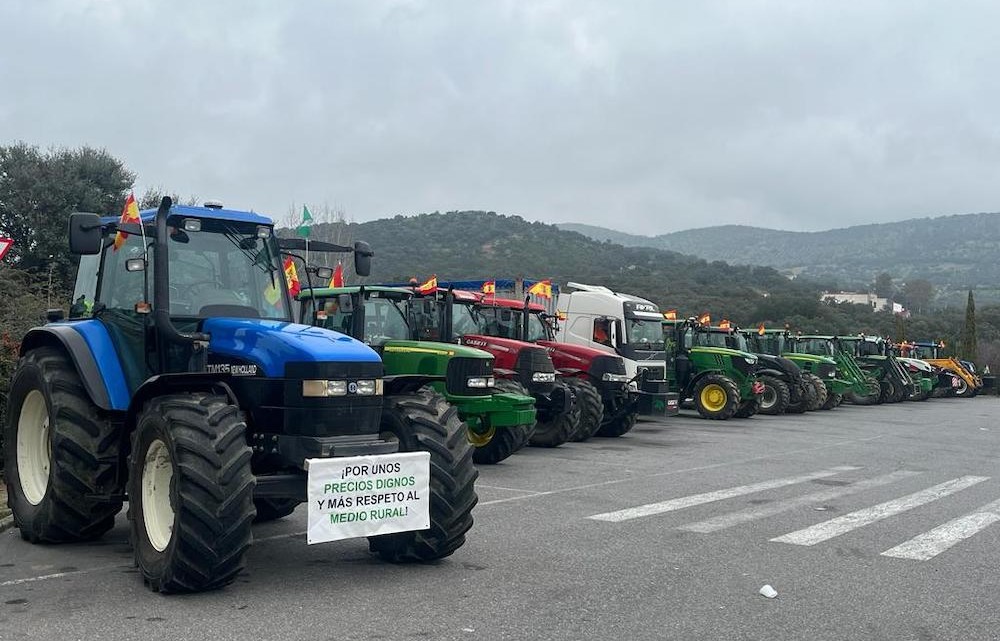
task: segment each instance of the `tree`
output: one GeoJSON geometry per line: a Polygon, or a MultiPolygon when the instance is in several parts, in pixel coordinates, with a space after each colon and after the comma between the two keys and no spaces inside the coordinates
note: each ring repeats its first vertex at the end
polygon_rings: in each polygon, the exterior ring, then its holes
{"type": "Polygon", "coordinates": [[[906,281],[903,288],[902,297],[904,304],[912,311],[919,313],[926,312],[935,295],[934,287],[927,279],[914,279],[906,281]]]}
{"type": "Polygon", "coordinates": [[[883,272],[878,274],[875,280],[874,287],[875,292],[878,297],[887,298],[892,298],[894,294],[893,279],[889,273],[883,272]]]}
{"type": "Polygon", "coordinates": [[[42,151],[36,146],[17,143],[0,147],[0,236],[12,237],[14,244],[6,260],[21,269],[37,273],[47,273],[51,268],[57,291],[65,288],[75,274],[76,258],[69,254],[67,231],[69,214],[75,211],[85,211],[108,215],[120,214],[125,197],[135,178],[120,161],[105,150],[88,147],[42,151]]]}
{"type": "Polygon", "coordinates": [[[968,291],[968,299],[966,308],[965,323],[961,334],[959,355],[961,359],[976,362],[978,355],[975,308],[975,304],[972,290],[968,291]]]}

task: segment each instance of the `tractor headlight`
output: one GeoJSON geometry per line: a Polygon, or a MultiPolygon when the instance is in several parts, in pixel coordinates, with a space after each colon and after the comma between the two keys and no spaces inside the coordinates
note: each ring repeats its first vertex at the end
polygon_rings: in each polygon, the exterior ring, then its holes
{"type": "Polygon", "coordinates": [[[345,396],[349,393],[353,395],[368,396],[383,395],[383,379],[364,379],[348,383],[346,380],[303,380],[302,397],[334,397],[345,396]]]}
{"type": "Polygon", "coordinates": [[[466,384],[468,388],[485,389],[495,387],[495,378],[491,376],[486,377],[469,377],[466,384]]]}
{"type": "Polygon", "coordinates": [[[356,389],[350,391],[358,395],[367,396],[382,395],[382,379],[367,379],[356,381],[356,389]]]}
{"type": "Polygon", "coordinates": [[[748,364],[753,365],[757,363],[758,359],[756,355],[750,354],[749,353],[742,356],[748,364]]]}
{"type": "Polygon", "coordinates": [[[602,377],[602,381],[609,382],[614,382],[621,383],[628,382],[632,379],[626,374],[603,373],[602,377]]]}
{"type": "Polygon", "coordinates": [[[548,383],[555,382],[556,376],[555,372],[533,372],[531,377],[532,382],[541,383],[548,383]]]}

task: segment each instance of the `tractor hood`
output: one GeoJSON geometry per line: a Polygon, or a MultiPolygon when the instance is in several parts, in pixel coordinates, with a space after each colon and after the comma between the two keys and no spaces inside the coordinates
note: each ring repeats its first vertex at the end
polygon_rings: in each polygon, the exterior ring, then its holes
{"type": "Polygon", "coordinates": [[[743,357],[747,362],[754,363],[758,360],[757,355],[739,350],[729,348],[700,346],[693,346],[690,351],[694,353],[703,353],[734,357],[743,357]]]}
{"type": "Polygon", "coordinates": [[[916,369],[917,370],[930,373],[934,371],[934,367],[925,361],[906,357],[897,357],[897,359],[908,366],[916,369]]]}
{"type": "Polygon", "coordinates": [[[781,356],[793,361],[814,362],[832,364],[836,365],[836,361],[832,357],[809,354],[797,353],[786,353],[781,356]]]}
{"type": "Polygon", "coordinates": [[[760,367],[768,367],[782,372],[793,378],[797,378],[801,375],[800,368],[792,361],[788,358],[766,354],[757,353],[760,367]]]}
{"type": "Polygon", "coordinates": [[[481,335],[466,335],[462,337],[462,344],[491,352],[502,352],[515,355],[527,347],[537,347],[532,343],[527,343],[523,341],[512,339],[481,335]]]}
{"type": "Polygon", "coordinates": [[[595,359],[601,359],[605,358],[620,359],[620,357],[612,355],[605,351],[590,347],[553,341],[541,340],[535,343],[546,349],[558,369],[578,369],[584,371],[589,371],[595,359]]]}
{"type": "Polygon", "coordinates": [[[364,343],[339,333],[317,327],[272,320],[231,318],[209,318],[202,322],[201,331],[208,333],[211,337],[209,353],[230,356],[254,362],[261,366],[268,377],[284,377],[286,364],[292,362],[354,362],[381,363],[378,354],[364,343]]]}
{"type": "Polygon", "coordinates": [[[452,357],[460,357],[484,359],[490,359],[494,357],[489,353],[477,348],[458,344],[426,341],[401,340],[393,339],[386,342],[383,347],[384,352],[416,354],[421,354],[451,358],[452,357]]]}

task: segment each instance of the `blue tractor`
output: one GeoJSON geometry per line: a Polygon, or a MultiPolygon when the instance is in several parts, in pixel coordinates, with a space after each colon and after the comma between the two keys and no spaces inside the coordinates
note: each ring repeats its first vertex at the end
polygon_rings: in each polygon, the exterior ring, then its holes
{"type": "MultiPolygon", "coordinates": [[[[368,537],[370,551],[392,562],[433,560],[447,556],[461,546],[472,523],[476,474],[465,426],[442,396],[424,389],[426,376],[385,376],[378,354],[359,341],[332,331],[293,323],[281,250],[295,250],[303,239],[278,240],[271,219],[214,205],[182,208],[164,197],[158,209],[142,212],[138,221],[124,222],[79,212],[70,216],[70,251],[82,256],[69,320],[50,312],[49,322],[25,335],[11,388],[5,431],[9,504],[24,540],[53,543],[95,539],[110,529],[127,499],[130,537],[137,565],[146,583],[157,592],[205,591],[231,583],[241,569],[252,540],[251,522],[284,517],[307,498],[308,459],[414,452],[430,452],[430,528],[368,537]]],[[[372,253],[364,242],[351,247],[358,275],[369,273],[372,253]]],[[[313,242],[331,252],[339,247],[313,242]]]]}

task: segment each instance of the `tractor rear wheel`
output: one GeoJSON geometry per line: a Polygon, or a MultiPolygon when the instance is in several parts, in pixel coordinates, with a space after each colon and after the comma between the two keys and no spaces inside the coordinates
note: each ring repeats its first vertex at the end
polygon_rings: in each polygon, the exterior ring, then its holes
{"type": "Polygon", "coordinates": [[[753,395],[750,399],[742,401],[733,416],[737,418],[749,418],[758,413],[760,408],[762,395],[753,395]]]}
{"type": "Polygon", "coordinates": [[[772,376],[763,375],[757,378],[764,386],[764,390],[761,396],[760,413],[768,415],[779,415],[785,413],[790,401],[790,391],[788,385],[783,381],[772,376]]]}
{"type": "Polygon", "coordinates": [[[580,408],[580,417],[577,430],[571,440],[577,442],[585,441],[596,433],[601,427],[604,415],[604,405],[600,393],[594,385],[585,379],[570,377],[562,380],[573,390],[577,404],[580,408]]]}
{"type": "Polygon", "coordinates": [[[826,410],[831,410],[839,406],[842,401],[842,395],[835,393],[830,393],[821,409],[826,410]]]}
{"type": "Polygon", "coordinates": [[[195,592],[219,588],[231,583],[243,568],[246,553],[252,542],[251,527],[255,514],[253,495],[255,479],[251,469],[251,450],[246,441],[246,425],[237,406],[231,404],[226,396],[212,393],[190,393],[157,397],[145,404],[132,436],[128,487],[130,537],[136,561],[144,580],[154,592],[195,592]]]}
{"type": "Polygon", "coordinates": [[[545,418],[540,417],[537,421],[534,432],[529,440],[531,445],[541,447],[556,447],[570,441],[577,429],[580,421],[581,409],[579,401],[574,398],[573,389],[561,381],[557,381],[555,394],[566,394],[570,396],[571,402],[568,409],[545,418]]]}
{"type": "Polygon", "coordinates": [[[892,380],[887,379],[880,382],[880,392],[879,399],[881,403],[890,403],[895,402],[895,398],[897,390],[892,380]]]}
{"type": "Polygon", "coordinates": [[[828,393],[824,383],[820,377],[810,372],[805,372],[802,377],[811,383],[815,392],[814,398],[809,406],[809,411],[819,410],[826,402],[828,397],[828,393]]]}
{"type": "Polygon", "coordinates": [[[27,541],[56,543],[96,539],[113,527],[115,515],[123,508],[121,498],[104,499],[121,495],[121,489],[117,487],[117,473],[120,445],[116,430],[91,402],[73,364],[61,350],[51,347],[41,347],[30,351],[20,360],[11,382],[4,438],[6,445],[5,467],[7,478],[8,502],[22,537],[27,541]]]}
{"type": "Polygon", "coordinates": [[[720,374],[708,374],[697,382],[693,391],[693,397],[695,406],[700,415],[705,418],[715,420],[726,420],[733,417],[739,406],[739,392],[734,380],[720,374]]]}
{"type": "Polygon", "coordinates": [[[473,525],[472,509],[478,501],[474,485],[479,472],[473,463],[473,448],[467,438],[467,427],[458,417],[457,409],[450,405],[443,396],[429,391],[420,391],[413,394],[385,396],[380,429],[384,438],[394,437],[399,441],[399,452],[430,452],[430,526],[427,530],[403,532],[369,537],[369,550],[391,563],[431,561],[449,556],[465,543],[466,533],[473,525]]]}
{"type": "Polygon", "coordinates": [[[804,378],[801,378],[798,384],[798,400],[790,402],[786,409],[786,413],[795,414],[801,414],[807,412],[810,404],[814,402],[815,392],[814,386],[804,378]]]}
{"type": "Polygon", "coordinates": [[[301,502],[296,499],[287,499],[260,498],[254,499],[254,503],[256,510],[256,516],[253,522],[260,523],[277,520],[286,517],[293,513],[296,508],[301,502]]]}

